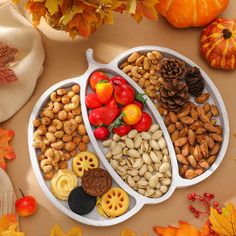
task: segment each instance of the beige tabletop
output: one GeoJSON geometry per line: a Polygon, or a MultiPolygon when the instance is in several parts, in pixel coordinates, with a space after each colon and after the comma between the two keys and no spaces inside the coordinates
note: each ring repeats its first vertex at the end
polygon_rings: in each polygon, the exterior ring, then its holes
{"type": "MultiPolygon", "coordinates": [[[[199,54],[199,43],[200,29],[189,29],[181,30],[171,27],[163,18],[156,22],[145,20],[138,24],[132,19],[124,15],[118,15],[113,26],[103,26],[94,34],[88,39],[79,38],[72,40],[64,33],[51,30],[47,25],[42,24],[40,28],[42,38],[46,54],[45,66],[44,71],[38,82],[34,92],[31,98],[20,111],[15,114],[11,119],[3,124],[3,127],[12,129],[17,133],[12,143],[17,155],[17,159],[9,163],[7,172],[11,178],[17,194],[19,197],[19,186],[25,193],[34,195],[37,199],[39,206],[38,213],[31,217],[21,219],[21,229],[29,236],[48,236],[50,228],[56,223],[60,224],[66,230],[75,225],[82,225],[85,236],[118,236],[121,229],[128,227],[133,229],[140,235],[147,233],[150,235],[154,235],[152,227],[156,225],[161,225],[174,224],[180,220],[184,220],[198,225],[200,220],[194,220],[187,208],[186,195],[191,192],[204,193],[205,191],[214,193],[219,201],[223,203],[230,201],[236,204],[236,192],[235,188],[236,178],[236,162],[234,158],[236,155],[236,139],[232,136],[236,129],[236,96],[235,92],[236,84],[236,71],[232,72],[217,71],[210,68],[202,59],[199,54]],[[118,225],[105,228],[100,228],[83,225],[69,218],[58,210],[47,198],[42,191],[36,179],[32,169],[27,146],[27,127],[30,114],[34,105],[42,93],[50,86],[59,81],[84,73],[87,67],[85,52],[90,47],[94,49],[96,59],[101,62],[108,62],[113,58],[122,52],[128,49],[140,45],[155,45],[167,47],[175,50],[190,58],[205,70],[213,80],[220,92],[226,105],[230,121],[230,141],[227,153],[222,163],[215,173],[203,182],[195,186],[183,189],[178,189],[169,200],[157,205],[147,205],[138,213],[128,220],[118,225]]],[[[236,1],[233,0],[223,15],[229,17],[235,17],[236,9],[236,1]]]]}

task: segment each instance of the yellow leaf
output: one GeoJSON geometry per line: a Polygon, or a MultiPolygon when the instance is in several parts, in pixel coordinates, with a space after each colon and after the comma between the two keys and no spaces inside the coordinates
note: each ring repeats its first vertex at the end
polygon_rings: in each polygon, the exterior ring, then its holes
{"type": "Polygon", "coordinates": [[[211,209],[211,213],[209,219],[212,225],[212,229],[221,236],[235,236],[236,234],[236,210],[232,204],[230,203],[228,203],[225,208],[222,208],[222,214],[219,214],[216,209],[212,208],[211,209]]]}
{"type": "Polygon", "coordinates": [[[79,227],[76,226],[70,229],[70,231],[65,235],[68,236],[82,236],[82,229],[79,227]]]}
{"type": "Polygon", "coordinates": [[[137,236],[137,234],[135,232],[131,230],[126,228],[127,229],[123,229],[120,235],[121,236],[137,236]]]}
{"type": "Polygon", "coordinates": [[[129,13],[134,14],[135,14],[137,6],[137,4],[136,0],[129,0],[128,2],[127,9],[129,13]]]}
{"type": "Polygon", "coordinates": [[[58,13],[58,6],[60,5],[61,1],[59,0],[60,1],[56,0],[47,0],[45,6],[48,10],[51,15],[54,15],[57,11],[58,13]]]}
{"type": "Polygon", "coordinates": [[[56,224],[56,226],[55,224],[51,230],[50,235],[51,236],[65,236],[60,226],[56,224]]]}
{"type": "Polygon", "coordinates": [[[77,13],[82,13],[84,8],[80,6],[74,5],[71,10],[67,14],[63,15],[61,19],[60,18],[60,22],[62,22],[62,24],[67,25],[73,18],[77,13]]]}
{"type": "Polygon", "coordinates": [[[54,225],[52,229],[51,228],[50,236],[82,236],[82,230],[81,228],[76,226],[72,227],[68,233],[64,233],[62,229],[59,225],[55,224],[57,225],[54,225]]]}

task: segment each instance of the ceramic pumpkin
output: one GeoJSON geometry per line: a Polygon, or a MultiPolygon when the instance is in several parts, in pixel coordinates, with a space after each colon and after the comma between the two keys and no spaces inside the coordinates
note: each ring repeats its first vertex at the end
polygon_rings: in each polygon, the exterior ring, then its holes
{"type": "Polygon", "coordinates": [[[230,0],[160,0],[156,7],[159,13],[167,19],[172,25],[178,28],[184,28],[194,26],[194,27],[201,26],[205,26],[213,20],[220,14],[221,14],[228,4],[230,0]]]}
{"type": "Polygon", "coordinates": [[[202,32],[200,42],[200,51],[202,55],[206,60],[210,66],[214,68],[219,69],[229,70],[236,69],[236,19],[229,19],[219,18],[205,28],[202,32]]]}

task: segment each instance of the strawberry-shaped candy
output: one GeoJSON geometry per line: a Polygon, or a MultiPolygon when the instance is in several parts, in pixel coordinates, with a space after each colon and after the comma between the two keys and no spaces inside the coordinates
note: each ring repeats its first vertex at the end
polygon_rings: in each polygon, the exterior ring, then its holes
{"type": "Polygon", "coordinates": [[[104,104],[108,103],[112,96],[113,92],[113,85],[107,80],[103,80],[99,81],[96,85],[96,93],[98,98],[102,104],[104,104]]]}

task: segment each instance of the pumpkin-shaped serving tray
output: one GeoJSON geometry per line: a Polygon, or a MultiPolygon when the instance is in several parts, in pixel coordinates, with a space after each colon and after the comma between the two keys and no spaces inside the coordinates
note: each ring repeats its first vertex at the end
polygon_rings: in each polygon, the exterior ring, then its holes
{"type": "Polygon", "coordinates": [[[179,174],[178,165],[174,148],[169,134],[161,116],[152,101],[147,96],[147,112],[152,116],[154,123],[158,123],[166,141],[171,161],[172,181],[168,191],[159,198],[152,198],[146,197],[140,194],[127,185],[111,166],[105,156],[105,151],[100,141],[96,139],[93,133],[93,129],[89,122],[88,115],[88,111],[85,104],[85,96],[89,91],[88,80],[90,75],[95,71],[102,71],[111,75],[120,75],[125,78],[130,85],[139,93],[143,93],[143,90],[127,75],[123,71],[119,69],[119,65],[123,62],[134,52],[144,52],[156,50],[159,51],[165,55],[178,58],[182,60],[190,66],[198,66],[191,60],[172,50],[165,48],[154,46],[143,46],[130,49],[119,55],[108,64],[100,64],[93,60],[93,49],[88,49],[86,54],[89,66],[87,71],[81,76],[65,80],[58,83],[49,88],[39,99],[34,107],[30,117],[28,128],[28,144],[31,162],[38,181],[45,194],[56,207],[65,214],[75,220],[85,224],[96,226],[108,226],[117,224],[126,220],[135,214],[146,204],[155,204],[160,203],[170,198],[176,188],[191,186],[202,181],[211,175],[217,168],[225,156],[229,140],[229,126],[228,117],[224,103],[219,92],[207,74],[202,69],[201,72],[205,80],[205,90],[211,95],[210,98],[219,109],[219,122],[223,129],[223,141],[216,160],[209,169],[199,176],[190,180],[182,178],[179,174]],[[59,88],[66,87],[70,87],[75,84],[80,85],[80,99],[83,121],[90,139],[89,150],[97,154],[100,160],[100,166],[109,172],[113,179],[113,186],[118,186],[125,190],[128,194],[130,199],[130,203],[128,211],[124,214],[116,218],[106,219],[99,215],[96,208],[87,215],[81,216],[71,211],[67,202],[58,200],[52,193],[49,186],[49,181],[45,181],[40,169],[37,157],[37,151],[32,147],[34,128],[32,124],[34,120],[38,117],[41,110],[49,99],[50,94],[59,88]]]}

